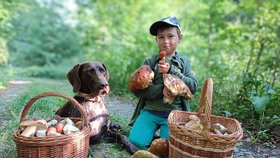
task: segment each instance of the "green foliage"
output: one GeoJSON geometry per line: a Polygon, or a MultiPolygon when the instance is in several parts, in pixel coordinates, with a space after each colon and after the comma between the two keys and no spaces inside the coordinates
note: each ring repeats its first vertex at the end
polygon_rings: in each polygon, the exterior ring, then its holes
{"type": "MultiPolygon", "coordinates": [[[[278,95],[279,97],[280,93],[273,89],[270,83],[267,82],[262,79],[258,78],[257,77],[250,74],[245,73],[243,77],[243,85],[239,93],[240,98],[239,102],[243,102],[243,104],[247,102],[248,106],[250,106],[251,105],[255,116],[260,116],[265,112],[266,108],[270,103],[270,101],[273,105],[271,106],[278,106],[276,105],[275,105],[279,100],[278,95]]],[[[272,116],[277,113],[268,113],[268,115],[272,116]]]]}
{"type": "Polygon", "coordinates": [[[15,68],[16,70],[14,74],[19,76],[28,77],[46,78],[55,79],[66,79],[66,73],[65,68],[52,65],[52,66],[39,67],[35,66],[28,67],[24,69],[20,68],[15,68]]]}
{"type": "Polygon", "coordinates": [[[21,6],[23,4],[21,1],[17,0],[12,1],[8,0],[3,0],[1,1],[0,2],[0,65],[3,65],[7,63],[8,61],[9,54],[6,47],[7,38],[9,37],[9,30],[11,29],[8,22],[11,17],[12,17],[14,10],[17,6],[21,6]]]}
{"type": "Polygon", "coordinates": [[[11,77],[8,70],[3,68],[4,67],[0,67],[0,90],[5,88],[8,84],[9,81],[11,77]]]}
{"type": "Polygon", "coordinates": [[[27,77],[43,78],[56,79],[67,79],[67,73],[72,67],[73,66],[68,63],[62,62],[64,63],[62,63],[58,65],[52,65],[40,67],[36,66],[25,67],[25,68],[20,67],[16,67],[12,68],[13,72],[13,75],[27,77]]]}
{"type": "Polygon", "coordinates": [[[59,6],[54,3],[49,6],[36,3],[29,3],[29,7],[28,10],[22,10],[13,18],[11,22],[14,32],[14,36],[9,40],[8,45],[9,51],[11,55],[10,59],[12,65],[25,67],[26,66],[46,66],[54,64],[58,64],[65,58],[69,59],[69,58],[74,56],[79,57],[81,54],[80,43],[80,39],[74,29],[66,25],[62,18],[60,14],[57,13],[59,6]]]}

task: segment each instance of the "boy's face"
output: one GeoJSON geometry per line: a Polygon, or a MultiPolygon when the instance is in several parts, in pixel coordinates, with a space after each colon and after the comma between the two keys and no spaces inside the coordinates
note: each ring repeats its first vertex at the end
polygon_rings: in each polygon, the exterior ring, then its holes
{"type": "Polygon", "coordinates": [[[160,50],[160,51],[164,51],[166,52],[166,56],[168,56],[170,57],[174,55],[176,50],[177,44],[181,42],[182,38],[182,34],[180,34],[176,28],[177,27],[168,27],[170,28],[160,29],[159,29],[157,33],[156,40],[158,46],[160,50]]]}

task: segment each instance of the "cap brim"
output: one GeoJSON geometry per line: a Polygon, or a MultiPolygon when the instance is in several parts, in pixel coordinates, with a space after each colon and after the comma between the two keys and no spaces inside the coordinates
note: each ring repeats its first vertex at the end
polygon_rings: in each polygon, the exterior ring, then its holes
{"type": "Polygon", "coordinates": [[[158,29],[162,26],[164,25],[168,25],[178,27],[178,26],[167,22],[161,21],[156,21],[158,22],[153,23],[150,28],[150,34],[156,36],[157,34],[158,29]]]}

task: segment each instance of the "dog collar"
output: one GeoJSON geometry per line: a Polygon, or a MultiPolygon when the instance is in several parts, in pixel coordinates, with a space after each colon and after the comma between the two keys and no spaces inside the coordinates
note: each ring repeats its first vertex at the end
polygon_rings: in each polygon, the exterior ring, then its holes
{"type": "Polygon", "coordinates": [[[78,97],[81,97],[88,101],[97,102],[101,102],[101,98],[98,94],[97,96],[92,94],[82,93],[84,92],[79,92],[75,95],[78,97]]]}

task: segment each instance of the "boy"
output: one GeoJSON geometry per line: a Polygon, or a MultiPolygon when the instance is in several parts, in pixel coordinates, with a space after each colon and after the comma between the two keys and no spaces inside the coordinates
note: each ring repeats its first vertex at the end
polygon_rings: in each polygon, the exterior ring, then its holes
{"type": "Polygon", "coordinates": [[[163,99],[164,93],[167,97],[171,95],[164,87],[162,74],[169,73],[177,76],[184,81],[194,95],[197,89],[197,81],[191,69],[189,61],[184,58],[180,57],[179,53],[176,50],[177,46],[181,41],[183,36],[181,28],[178,19],[175,17],[166,17],[152,24],[150,28],[150,34],[157,37],[155,38],[159,51],[165,51],[166,53],[165,61],[159,59],[159,53],[151,57],[146,59],[144,62],[145,65],[149,65],[153,70],[155,74],[154,80],[152,85],[145,89],[134,93],[138,97],[140,97],[138,104],[132,117],[130,125],[133,125],[130,132],[129,136],[129,140],[136,146],[140,149],[147,149],[150,145],[157,130],[160,129],[160,137],[163,138],[169,139],[168,116],[172,110],[177,109],[189,111],[188,101],[184,98],[177,96],[172,104],[164,104],[163,99]]]}

